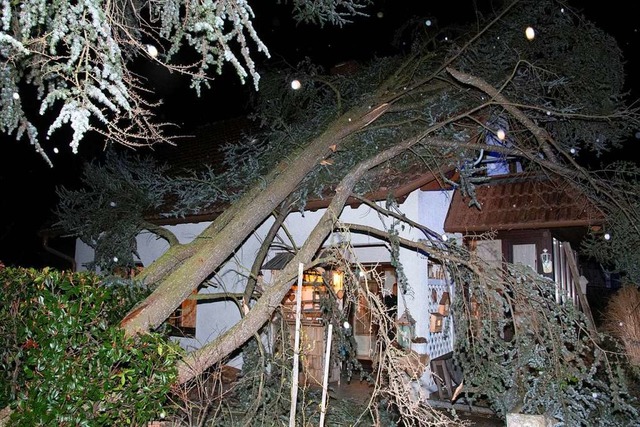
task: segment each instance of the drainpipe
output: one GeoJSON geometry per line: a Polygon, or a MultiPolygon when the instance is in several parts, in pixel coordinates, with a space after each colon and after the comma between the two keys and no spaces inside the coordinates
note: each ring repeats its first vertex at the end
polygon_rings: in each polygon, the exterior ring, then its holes
{"type": "Polygon", "coordinates": [[[45,250],[49,252],[70,262],[72,267],[72,271],[76,272],[76,262],[74,258],[62,252],[48,246],[49,236],[45,234],[42,235],[43,246],[45,250]]]}

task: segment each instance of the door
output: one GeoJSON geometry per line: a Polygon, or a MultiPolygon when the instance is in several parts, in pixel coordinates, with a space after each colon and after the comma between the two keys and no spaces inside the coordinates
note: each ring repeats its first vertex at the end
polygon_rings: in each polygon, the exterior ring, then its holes
{"type": "MultiPolygon", "coordinates": [[[[374,354],[378,331],[378,327],[374,321],[365,293],[365,288],[371,293],[377,295],[386,303],[392,304],[395,297],[397,300],[397,284],[394,292],[394,286],[397,282],[397,278],[394,266],[386,264],[368,267],[365,267],[366,275],[361,277],[360,284],[361,293],[358,297],[357,304],[354,304],[351,309],[351,323],[353,328],[354,338],[356,343],[357,355],[358,359],[370,360],[374,354]]],[[[395,315],[392,309],[391,313],[395,315]]]]}
{"type": "Polygon", "coordinates": [[[540,230],[520,230],[508,232],[500,232],[499,236],[502,241],[502,248],[505,261],[515,264],[520,264],[531,267],[536,273],[543,274],[540,258],[541,254],[546,249],[551,252],[553,245],[552,239],[550,231],[546,229],[540,230]]]}
{"type": "Polygon", "coordinates": [[[379,290],[376,282],[372,280],[367,280],[365,284],[364,278],[360,284],[363,290],[358,296],[357,303],[353,309],[352,321],[354,336],[356,343],[357,354],[358,358],[367,359],[371,359],[375,349],[377,329],[376,325],[372,321],[372,315],[364,289],[368,287],[369,291],[377,294],[379,290]]]}

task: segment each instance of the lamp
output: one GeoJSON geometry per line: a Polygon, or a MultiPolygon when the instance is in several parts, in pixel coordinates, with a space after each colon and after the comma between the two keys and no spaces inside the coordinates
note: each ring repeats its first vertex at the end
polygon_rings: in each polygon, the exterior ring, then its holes
{"type": "Polygon", "coordinates": [[[548,251],[547,249],[543,249],[543,251],[540,255],[542,263],[543,274],[544,273],[552,273],[553,271],[553,267],[551,255],[548,251]]]}
{"type": "Polygon", "coordinates": [[[415,321],[408,311],[405,310],[402,316],[397,320],[398,332],[398,343],[401,347],[406,348],[410,348],[412,340],[415,335],[415,321]]]}
{"type": "Polygon", "coordinates": [[[332,286],[338,298],[342,298],[344,294],[343,286],[343,282],[344,274],[342,271],[338,270],[333,270],[332,279],[332,286]]]}

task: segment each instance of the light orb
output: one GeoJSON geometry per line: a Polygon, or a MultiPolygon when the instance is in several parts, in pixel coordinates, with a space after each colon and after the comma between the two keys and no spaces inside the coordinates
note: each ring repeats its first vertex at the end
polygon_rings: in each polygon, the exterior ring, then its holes
{"type": "Polygon", "coordinates": [[[529,40],[533,40],[535,37],[535,32],[533,28],[531,27],[527,27],[525,31],[526,38],[529,40]]]}
{"type": "Polygon", "coordinates": [[[301,83],[300,81],[296,79],[291,82],[291,88],[294,90],[299,90],[301,87],[301,83]]]}
{"type": "Polygon", "coordinates": [[[157,48],[154,45],[148,44],[146,46],[147,53],[153,58],[155,58],[158,56],[158,52],[157,48]]]}

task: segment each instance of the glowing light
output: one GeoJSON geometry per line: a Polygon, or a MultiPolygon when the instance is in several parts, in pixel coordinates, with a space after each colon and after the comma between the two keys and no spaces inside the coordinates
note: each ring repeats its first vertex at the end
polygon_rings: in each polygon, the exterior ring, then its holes
{"type": "Polygon", "coordinates": [[[425,22],[426,27],[427,26],[431,26],[433,24],[431,20],[429,19],[428,18],[425,22]]]}
{"type": "Polygon", "coordinates": [[[56,146],[53,150],[55,154],[58,154],[59,152],[58,148],[56,146]]]}
{"type": "Polygon", "coordinates": [[[350,325],[348,321],[346,321],[343,323],[343,327],[346,329],[349,329],[350,327],[350,325]]]}
{"type": "Polygon", "coordinates": [[[526,38],[529,40],[533,40],[535,37],[535,32],[533,28],[531,27],[527,27],[525,31],[526,38]]]}
{"type": "Polygon", "coordinates": [[[611,239],[611,235],[609,233],[605,233],[603,237],[605,240],[609,240],[611,239]]]}
{"type": "Polygon", "coordinates": [[[291,83],[291,87],[293,90],[297,90],[301,88],[301,82],[298,80],[293,80],[291,83]]]}
{"type": "Polygon", "coordinates": [[[13,92],[12,96],[14,100],[16,100],[20,99],[20,97],[19,93],[15,92],[13,92]]]}
{"type": "Polygon", "coordinates": [[[116,205],[117,204],[113,201],[111,201],[110,204],[111,207],[115,207],[116,205]]]}
{"type": "Polygon", "coordinates": [[[149,44],[146,45],[147,52],[152,58],[156,58],[158,56],[158,52],[157,48],[153,45],[149,44]]]}
{"type": "Polygon", "coordinates": [[[503,141],[505,139],[506,135],[504,130],[501,129],[497,131],[497,136],[499,140],[503,141]]]}
{"type": "Polygon", "coordinates": [[[378,18],[382,18],[384,17],[384,13],[382,12],[378,12],[377,15],[378,18]]]}
{"type": "Polygon", "coordinates": [[[117,257],[113,257],[113,262],[118,262],[118,258],[117,257]]]}
{"type": "Polygon", "coordinates": [[[571,154],[576,154],[576,150],[575,148],[571,148],[570,151],[571,154]]]}

